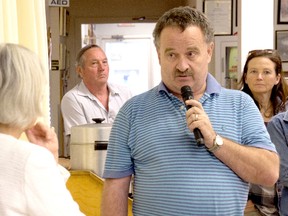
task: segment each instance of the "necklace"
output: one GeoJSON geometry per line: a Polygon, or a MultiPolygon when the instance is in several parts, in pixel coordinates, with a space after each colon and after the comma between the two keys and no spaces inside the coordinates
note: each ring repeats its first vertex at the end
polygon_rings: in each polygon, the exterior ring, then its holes
{"type": "Polygon", "coordinates": [[[273,112],[272,105],[270,102],[270,105],[265,109],[263,109],[263,105],[260,109],[262,111],[260,111],[263,117],[264,116],[266,118],[271,118],[273,116],[273,112]]]}

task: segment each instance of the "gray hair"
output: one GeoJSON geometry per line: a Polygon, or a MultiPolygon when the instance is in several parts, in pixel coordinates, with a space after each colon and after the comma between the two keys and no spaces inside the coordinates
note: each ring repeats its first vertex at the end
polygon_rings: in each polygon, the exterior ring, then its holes
{"type": "Polygon", "coordinates": [[[44,100],[45,88],[48,84],[45,75],[45,71],[38,57],[34,52],[20,45],[8,43],[2,43],[0,46],[0,108],[0,123],[12,127],[16,127],[21,129],[25,129],[36,121],[37,118],[43,116],[44,112],[44,108],[43,104],[44,100]]]}
{"type": "Polygon", "coordinates": [[[157,23],[153,32],[154,42],[156,48],[159,48],[159,41],[160,35],[162,31],[165,27],[171,26],[175,26],[180,28],[183,32],[187,27],[191,26],[198,26],[201,30],[203,33],[205,37],[206,43],[212,42],[214,39],[214,30],[212,26],[212,25],[208,19],[205,14],[195,9],[188,6],[181,6],[169,10],[162,15],[157,22],[157,23]]]}
{"type": "Polygon", "coordinates": [[[80,50],[77,55],[76,60],[75,66],[77,67],[78,66],[83,67],[85,60],[85,58],[83,54],[88,50],[92,48],[99,48],[101,47],[95,44],[90,44],[88,45],[87,45],[80,49],[80,50]]]}

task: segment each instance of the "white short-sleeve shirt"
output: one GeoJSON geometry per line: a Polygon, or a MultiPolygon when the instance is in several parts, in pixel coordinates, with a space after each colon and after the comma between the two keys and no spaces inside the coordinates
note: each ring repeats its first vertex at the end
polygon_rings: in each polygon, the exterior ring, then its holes
{"type": "Polygon", "coordinates": [[[108,83],[108,87],[110,92],[109,99],[109,110],[107,111],[100,101],[90,92],[82,81],[63,96],[61,103],[61,110],[64,122],[65,135],[70,135],[72,126],[93,123],[93,118],[104,118],[103,123],[113,123],[116,116],[119,110],[126,101],[132,97],[132,93],[127,87],[121,86],[116,84],[108,83]]]}

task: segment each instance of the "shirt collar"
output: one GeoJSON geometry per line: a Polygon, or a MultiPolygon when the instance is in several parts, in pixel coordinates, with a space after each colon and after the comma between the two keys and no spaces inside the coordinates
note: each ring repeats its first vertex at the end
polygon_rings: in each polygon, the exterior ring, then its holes
{"type": "Polygon", "coordinates": [[[283,120],[287,122],[288,122],[288,111],[286,111],[283,117],[283,120]]]}
{"type": "Polygon", "coordinates": [[[119,96],[120,92],[120,91],[118,87],[108,82],[107,84],[109,91],[111,95],[117,95],[118,94],[119,96]]]}
{"type": "MultiPolygon", "coordinates": [[[[78,94],[83,96],[87,96],[91,98],[94,98],[95,97],[88,89],[85,85],[82,79],[80,83],[79,82],[78,91],[79,89],[78,94]]],[[[119,94],[119,89],[115,86],[113,84],[107,83],[110,94],[113,95],[119,94]]]]}
{"type": "Polygon", "coordinates": [[[82,79],[78,86],[78,94],[83,96],[94,97],[85,85],[83,81],[82,79]]]}
{"type": "MultiPolygon", "coordinates": [[[[207,76],[206,83],[207,83],[205,93],[209,94],[210,95],[216,93],[214,94],[219,94],[221,90],[222,87],[221,86],[215,78],[214,78],[209,72],[207,76]]],[[[158,87],[158,92],[163,91],[167,93],[168,95],[169,93],[164,83],[162,82],[164,81],[161,81],[158,87]]]]}

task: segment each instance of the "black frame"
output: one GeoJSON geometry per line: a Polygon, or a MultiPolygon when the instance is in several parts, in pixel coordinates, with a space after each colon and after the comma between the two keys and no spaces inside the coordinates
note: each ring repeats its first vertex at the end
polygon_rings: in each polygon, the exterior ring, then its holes
{"type": "Polygon", "coordinates": [[[278,0],[278,6],[277,23],[280,24],[288,24],[288,0],[278,0]],[[285,16],[285,18],[282,17],[285,16]]]}
{"type": "Polygon", "coordinates": [[[282,62],[288,62],[288,30],[278,30],[280,31],[276,31],[275,38],[275,46],[281,57],[282,62]]]}

